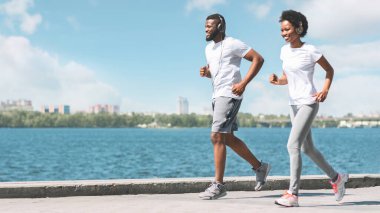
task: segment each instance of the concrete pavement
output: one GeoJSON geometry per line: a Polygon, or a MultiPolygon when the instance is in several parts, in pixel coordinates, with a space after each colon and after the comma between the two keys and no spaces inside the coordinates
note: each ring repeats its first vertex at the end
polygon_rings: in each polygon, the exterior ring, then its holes
{"type": "Polygon", "coordinates": [[[317,175],[302,176],[300,195],[300,208],[286,208],[275,205],[274,201],[288,188],[289,178],[281,176],[269,176],[267,182],[262,191],[258,192],[252,191],[255,184],[254,177],[227,177],[225,181],[228,192],[227,196],[217,200],[202,200],[198,199],[198,193],[206,188],[213,178],[192,178],[158,179],[112,180],[90,180],[56,181],[18,182],[0,182],[0,213],[36,212],[57,213],[86,212],[84,213],[133,212],[228,212],[236,213],[241,212],[300,212],[304,213],[323,212],[380,212],[380,174],[359,174],[350,176],[350,180],[346,185],[347,189],[345,198],[340,204],[335,201],[331,188],[326,177],[317,175]]]}
{"type": "Polygon", "coordinates": [[[0,213],[22,213],[26,212],[31,213],[88,213],[107,213],[111,212],[115,213],[154,212],[161,213],[202,212],[232,213],[249,212],[272,213],[278,212],[307,213],[324,212],[322,213],[337,212],[380,212],[380,186],[375,187],[359,188],[347,188],[346,195],[340,204],[335,201],[331,189],[311,190],[301,190],[299,199],[300,207],[296,208],[287,208],[278,206],[274,204],[274,200],[282,194],[284,190],[264,191],[259,192],[249,191],[231,191],[224,197],[217,200],[201,200],[197,197],[198,193],[174,194],[150,194],[128,195],[94,196],[82,196],[50,198],[14,198],[0,199],[0,213]]]}
{"type": "MultiPolygon", "coordinates": [[[[210,183],[213,178],[188,178],[156,179],[142,179],[108,180],[85,180],[63,181],[47,181],[25,182],[4,182],[0,183],[0,198],[31,198],[54,197],[79,196],[117,195],[134,194],[167,194],[190,193],[196,193],[204,190],[210,183]]],[[[349,188],[380,186],[380,174],[362,174],[350,175],[350,181],[345,185],[349,188]]],[[[253,191],[255,183],[255,177],[248,176],[246,177],[226,177],[225,180],[228,191],[253,191]]],[[[328,189],[331,187],[326,176],[318,175],[310,175],[301,177],[301,189],[328,189]]],[[[289,181],[289,177],[285,176],[269,176],[265,185],[262,190],[284,190],[288,188],[289,181]]]]}

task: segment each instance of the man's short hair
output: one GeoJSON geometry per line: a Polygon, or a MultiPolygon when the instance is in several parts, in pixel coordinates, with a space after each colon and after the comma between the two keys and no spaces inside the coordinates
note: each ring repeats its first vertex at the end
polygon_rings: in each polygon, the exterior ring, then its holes
{"type": "Polygon", "coordinates": [[[217,13],[207,16],[206,20],[211,20],[209,19],[217,20],[219,25],[220,22],[221,23],[224,30],[226,29],[226,25],[225,18],[221,15],[217,13]]]}

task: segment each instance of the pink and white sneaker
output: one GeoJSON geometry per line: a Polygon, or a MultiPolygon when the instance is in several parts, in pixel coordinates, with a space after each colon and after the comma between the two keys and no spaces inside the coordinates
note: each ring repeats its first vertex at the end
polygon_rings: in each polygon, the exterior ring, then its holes
{"type": "Polygon", "coordinates": [[[338,201],[338,202],[342,200],[345,194],[345,184],[348,180],[349,179],[349,175],[347,174],[338,174],[338,179],[334,183],[330,181],[330,183],[332,186],[335,196],[336,201],[338,201]]]}
{"type": "Polygon", "coordinates": [[[298,196],[292,194],[288,191],[286,191],[281,198],[277,199],[275,202],[275,204],[287,207],[299,207],[298,200],[298,196]]]}

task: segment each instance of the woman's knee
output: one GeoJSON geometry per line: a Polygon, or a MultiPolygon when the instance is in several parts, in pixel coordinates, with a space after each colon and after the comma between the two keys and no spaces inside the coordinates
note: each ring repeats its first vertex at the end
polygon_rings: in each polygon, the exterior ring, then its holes
{"type": "Polygon", "coordinates": [[[289,153],[292,152],[299,152],[300,150],[299,143],[295,142],[288,142],[287,147],[287,149],[289,153]]]}

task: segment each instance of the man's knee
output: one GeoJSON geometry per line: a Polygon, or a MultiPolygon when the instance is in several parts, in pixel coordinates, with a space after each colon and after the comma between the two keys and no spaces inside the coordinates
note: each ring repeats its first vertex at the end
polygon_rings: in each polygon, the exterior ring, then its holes
{"type": "Polygon", "coordinates": [[[212,132],[210,136],[211,141],[214,145],[219,144],[225,144],[224,140],[223,135],[222,133],[212,132]]]}

